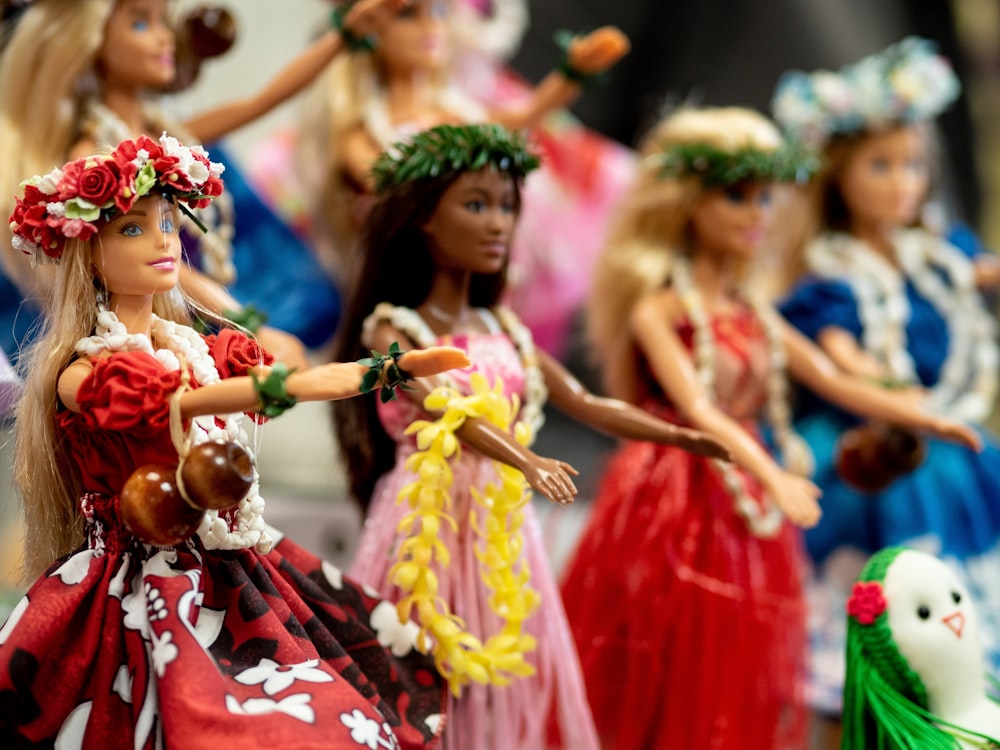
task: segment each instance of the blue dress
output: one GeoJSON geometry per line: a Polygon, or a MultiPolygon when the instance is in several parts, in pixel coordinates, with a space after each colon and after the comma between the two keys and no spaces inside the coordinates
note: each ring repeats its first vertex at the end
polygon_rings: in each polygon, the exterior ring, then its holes
{"type": "MultiPolygon", "coordinates": [[[[839,713],[844,672],[845,603],[853,581],[867,557],[885,546],[901,544],[922,549],[940,557],[954,567],[975,599],[992,673],[1000,673],[1000,448],[990,435],[983,435],[985,449],[979,454],[957,445],[929,438],[926,459],[918,469],[896,481],[879,494],[858,493],[840,480],[834,468],[835,446],[840,435],[858,421],[805,391],[798,398],[796,427],[815,453],[815,481],[822,490],[823,517],[817,527],[806,532],[807,549],[813,565],[810,604],[811,674],[810,699],[818,710],[839,713]]],[[[864,274],[857,268],[810,263],[813,273],[801,281],[780,307],[787,320],[814,341],[825,328],[835,326],[850,332],[863,347],[866,335],[862,322],[866,315],[859,303],[864,274]]],[[[904,339],[916,381],[930,389],[940,383],[942,371],[956,337],[953,326],[932,299],[922,292],[913,275],[902,269],[898,281],[908,305],[904,339]]],[[[937,267],[935,275],[950,292],[949,274],[937,267]]],[[[968,260],[956,252],[951,254],[952,265],[968,265],[968,260]]],[[[850,247],[853,253],[871,252],[855,241],[850,247]]],[[[837,241],[838,235],[829,235],[819,241],[837,241]]],[[[935,241],[925,233],[915,239],[935,241]]],[[[987,315],[977,301],[978,314],[987,315]]]]}

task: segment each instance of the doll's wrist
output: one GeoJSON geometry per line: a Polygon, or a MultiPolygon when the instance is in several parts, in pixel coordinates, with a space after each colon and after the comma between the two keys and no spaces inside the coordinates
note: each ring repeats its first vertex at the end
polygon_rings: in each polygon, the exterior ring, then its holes
{"type": "Polygon", "coordinates": [[[348,7],[336,5],[331,12],[331,27],[337,31],[346,47],[352,52],[361,52],[370,53],[374,51],[377,45],[377,37],[373,33],[361,34],[352,29],[347,22],[348,7]]]}
{"type": "Polygon", "coordinates": [[[566,30],[561,30],[556,32],[554,39],[556,46],[561,50],[561,55],[556,65],[556,71],[562,75],[567,81],[585,88],[593,84],[602,76],[602,72],[591,72],[583,71],[574,64],[571,58],[570,50],[576,35],[566,30]]]}

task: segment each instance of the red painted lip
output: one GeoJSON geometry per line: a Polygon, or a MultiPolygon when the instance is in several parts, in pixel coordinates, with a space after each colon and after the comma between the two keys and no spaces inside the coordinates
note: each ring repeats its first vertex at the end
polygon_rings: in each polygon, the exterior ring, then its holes
{"type": "Polygon", "coordinates": [[[962,633],[964,629],[965,621],[964,615],[961,611],[957,611],[941,619],[941,622],[954,632],[958,638],[962,638],[962,633]]]}

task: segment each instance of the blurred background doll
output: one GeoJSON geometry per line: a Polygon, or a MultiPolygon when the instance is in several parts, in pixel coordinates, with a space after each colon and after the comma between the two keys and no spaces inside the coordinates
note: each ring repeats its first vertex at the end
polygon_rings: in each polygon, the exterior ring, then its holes
{"type": "MultiPolygon", "coordinates": [[[[995,396],[998,364],[995,323],[980,297],[980,288],[995,288],[998,276],[995,257],[968,257],[923,223],[934,172],[933,118],[956,96],[959,85],[947,62],[926,41],[911,38],[837,72],[789,73],[779,84],[774,100],[775,117],[793,135],[822,147],[822,169],[809,187],[809,215],[815,233],[790,262],[803,275],[780,308],[793,325],[814,341],[846,372],[925,394],[930,410],[976,423],[990,415],[995,396]]],[[[862,562],[875,550],[897,543],[922,548],[954,565],[979,610],[990,666],[1000,668],[1000,451],[988,435],[983,453],[931,439],[922,465],[882,489],[865,492],[838,471],[838,443],[858,421],[804,392],[796,425],[816,454],[815,480],[824,492],[824,519],[805,536],[816,577],[812,641],[812,700],[819,710],[838,713],[843,681],[844,623],[839,614],[862,562]]]]}
{"type": "Polygon", "coordinates": [[[791,428],[786,376],[806,383],[847,408],[930,430],[975,445],[975,433],[966,426],[915,409],[911,400],[840,374],[833,363],[754,294],[750,270],[767,241],[778,182],[808,175],[811,159],[783,142],[776,128],[761,115],[741,108],[681,109],[662,120],[645,140],[639,177],[625,197],[596,270],[589,321],[595,355],[604,366],[609,391],[657,417],[708,432],[729,448],[734,462],[728,465],[651,442],[628,442],[611,460],[574,556],[567,565],[562,591],[602,744],[620,750],[655,748],[804,748],[808,721],[800,691],[807,653],[799,527],[812,527],[820,519],[819,490],[809,479],[809,453],[791,428]],[[773,458],[762,440],[767,427],[780,458],[773,458]]]}
{"type": "MultiPolygon", "coordinates": [[[[39,578],[9,616],[0,639],[0,692],[9,697],[0,710],[0,736],[16,745],[209,748],[251,737],[255,746],[331,747],[377,740],[382,746],[422,748],[432,745],[441,720],[443,694],[430,661],[414,649],[415,629],[401,628],[394,606],[377,600],[265,524],[253,461],[256,444],[243,429],[241,412],[273,417],[300,401],[346,398],[358,393],[369,368],[359,363],[329,364],[291,374],[262,351],[257,342],[230,328],[208,338],[188,327],[188,308],[180,293],[180,211],[203,206],[222,192],[221,168],[199,147],[189,149],[164,136],[159,143],[142,136],[103,156],[82,158],[27,182],[10,221],[16,247],[39,263],[55,263],[55,293],[40,336],[30,354],[29,377],[17,414],[16,475],[26,512],[25,573],[39,578]],[[210,451],[220,446],[228,450],[219,463],[210,451]]],[[[405,372],[432,374],[469,362],[457,349],[393,356],[398,371],[378,370],[375,378],[391,388],[405,372]]]]}
{"type": "MultiPolygon", "coordinates": [[[[604,28],[570,41],[559,67],[533,88],[523,87],[519,96],[503,95],[489,85],[470,93],[459,65],[468,57],[469,13],[455,13],[455,0],[418,0],[398,13],[382,32],[383,41],[369,54],[355,54],[334,62],[316,87],[302,129],[302,169],[315,184],[317,232],[333,241],[328,255],[345,288],[349,286],[356,235],[372,202],[371,166],[378,155],[393,144],[433,125],[493,121],[515,130],[539,125],[543,117],[578,98],[585,83],[617,62],[628,50],[628,41],[617,29],[604,28]]],[[[584,147],[582,137],[573,151],[529,179],[525,219],[531,234],[520,233],[511,262],[512,287],[508,293],[543,348],[554,352],[563,342],[572,312],[582,303],[609,193],[623,181],[616,167],[601,163],[599,146],[584,147]]]]}
{"type": "Polygon", "coordinates": [[[878,551],[866,564],[853,588],[847,607],[847,675],[844,716],[844,750],[957,750],[1000,746],[1000,705],[986,691],[990,676],[986,668],[977,613],[969,595],[950,567],[931,555],[911,549],[892,547],[878,551]]]}
{"type": "MultiPolygon", "coordinates": [[[[439,538],[452,562],[435,572],[440,596],[469,631],[479,637],[498,631],[504,618],[494,605],[487,582],[495,571],[481,572],[481,557],[489,567],[491,558],[480,550],[479,529],[488,528],[485,506],[474,501],[497,476],[494,460],[519,469],[533,488],[550,500],[569,503],[575,493],[568,464],[536,454],[516,440],[513,434],[540,428],[545,398],[577,420],[616,435],[678,445],[714,456],[725,455],[717,442],[697,432],[676,428],[624,403],[591,395],[549,355],[535,348],[530,332],[508,308],[497,306],[503,293],[513,231],[521,206],[520,185],[526,173],[538,164],[519,137],[494,124],[436,127],[395,146],[375,164],[378,197],[361,238],[361,273],[345,317],[335,356],[361,354],[391,337],[406,348],[431,346],[444,340],[469,352],[475,370],[450,375],[451,386],[466,394],[475,388],[476,375],[501,379],[504,392],[520,396],[519,426],[508,433],[483,418],[467,420],[456,434],[466,446],[451,470],[450,509],[457,526],[440,523],[439,538]]],[[[536,643],[527,656],[536,673],[508,687],[474,684],[450,702],[445,748],[597,748],[575,652],[530,503],[517,512],[524,523],[523,555],[532,588],[541,598],[540,609],[524,623],[525,632],[536,643]],[[555,732],[546,738],[550,720],[555,732]]],[[[335,408],[338,436],[356,500],[370,506],[351,573],[379,591],[404,594],[389,577],[398,549],[407,547],[406,504],[396,502],[401,490],[427,478],[414,473],[413,455],[425,447],[404,431],[414,420],[428,417],[419,400],[440,381],[419,383],[414,399],[401,399],[377,408],[335,408]]]]}
{"type": "MultiPolygon", "coordinates": [[[[166,131],[188,143],[212,141],[253,120],[304,88],[345,45],[338,31],[330,31],[284,69],[256,95],[211,109],[183,123],[156,106],[156,94],[176,85],[175,36],[169,15],[170,0],[35,0],[17,15],[0,55],[0,188],[1,195],[13,195],[23,175],[41,172],[70,157],[93,153],[98,145],[113,145],[125,138],[166,131]]],[[[214,230],[203,235],[189,253],[196,253],[210,277],[231,285],[240,299],[272,314],[272,322],[315,345],[323,342],[335,325],[339,309],[337,293],[305,248],[231,171],[231,180],[241,200],[242,225],[234,228],[232,205],[204,219],[214,230]],[[233,281],[237,267],[243,270],[239,281],[233,281]],[[286,294],[291,285],[298,294],[286,294]]],[[[11,251],[4,228],[3,270],[35,305],[49,292],[48,274],[32,273],[23,257],[11,251]]],[[[216,312],[239,309],[241,305],[211,279],[194,272],[186,272],[184,286],[200,304],[216,312]]],[[[388,7],[399,7],[399,0],[362,0],[346,22],[360,34],[375,30],[388,7]]],[[[302,344],[272,327],[261,332],[265,341],[285,359],[303,360],[302,344]]]]}

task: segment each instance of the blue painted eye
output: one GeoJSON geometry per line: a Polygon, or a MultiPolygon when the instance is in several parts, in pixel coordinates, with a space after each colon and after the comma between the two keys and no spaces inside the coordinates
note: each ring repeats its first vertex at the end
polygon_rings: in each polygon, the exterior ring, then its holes
{"type": "Polygon", "coordinates": [[[486,207],[484,202],[476,200],[477,201],[470,201],[465,204],[466,209],[473,213],[480,213],[484,211],[486,207]]]}
{"type": "Polygon", "coordinates": [[[138,223],[130,222],[121,227],[119,231],[123,235],[129,237],[137,237],[143,235],[143,229],[138,223]]]}
{"type": "Polygon", "coordinates": [[[133,31],[142,32],[148,31],[150,27],[149,21],[145,19],[137,19],[132,22],[131,27],[133,31]]]}
{"type": "Polygon", "coordinates": [[[175,226],[174,221],[172,216],[166,215],[161,218],[160,227],[161,231],[168,233],[173,233],[175,230],[175,226]]]}

